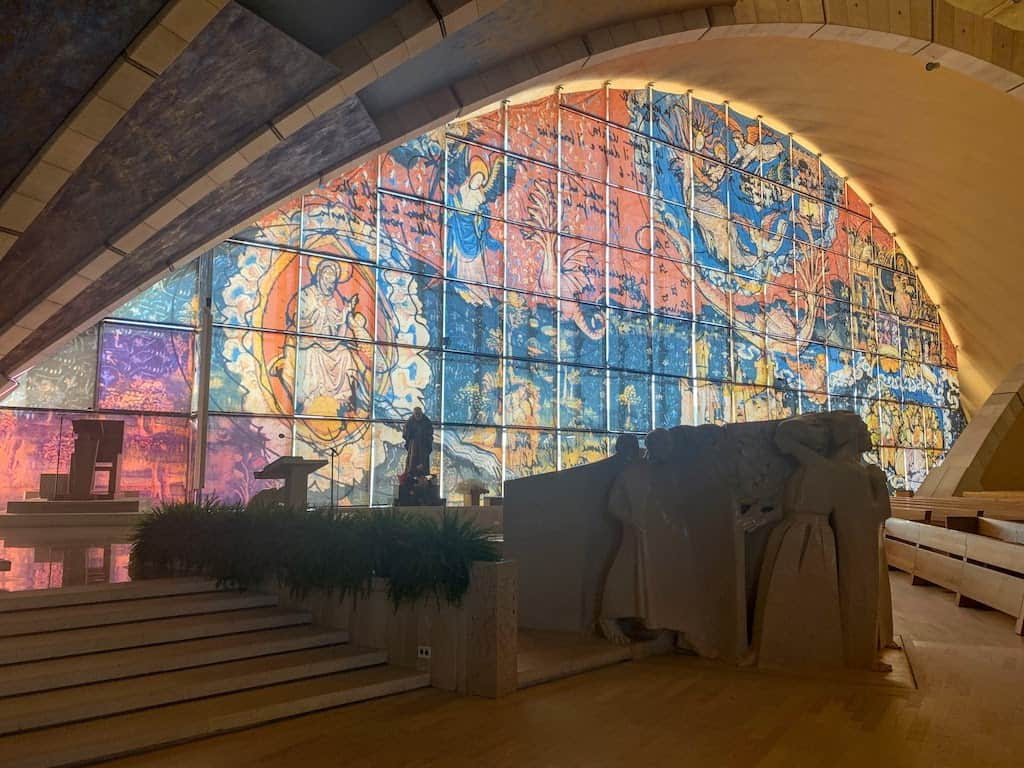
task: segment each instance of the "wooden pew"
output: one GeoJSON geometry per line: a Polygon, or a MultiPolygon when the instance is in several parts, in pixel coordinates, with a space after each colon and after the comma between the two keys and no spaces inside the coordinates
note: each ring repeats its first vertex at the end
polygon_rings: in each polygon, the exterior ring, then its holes
{"type": "Polygon", "coordinates": [[[948,516],[971,517],[983,516],[987,518],[1024,522],[1024,499],[1016,500],[1007,498],[973,497],[894,497],[890,499],[892,516],[903,519],[942,524],[948,516]]]}
{"type": "Polygon", "coordinates": [[[891,517],[885,524],[885,549],[890,566],[911,574],[914,584],[936,584],[956,593],[957,604],[961,606],[981,605],[990,607],[1016,618],[1016,632],[1024,635],[1024,543],[1024,524],[975,516],[949,516],[946,521],[949,527],[891,517]]]}

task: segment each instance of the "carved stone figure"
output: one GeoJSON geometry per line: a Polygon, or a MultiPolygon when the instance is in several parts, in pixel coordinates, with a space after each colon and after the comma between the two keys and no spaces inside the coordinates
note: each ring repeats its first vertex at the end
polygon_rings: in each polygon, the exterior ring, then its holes
{"type": "Polygon", "coordinates": [[[784,520],[771,530],[763,563],[759,585],[754,628],[754,648],[760,666],[791,668],[839,667],[843,665],[843,641],[840,611],[835,536],[829,524],[830,506],[805,488],[817,481],[816,469],[829,450],[829,425],[815,414],[783,421],[776,431],[776,443],[782,451],[795,457],[800,463],[787,482],[784,503],[784,520]]]}
{"type": "Polygon", "coordinates": [[[872,446],[864,422],[853,413],[809,414],[782,422],[775,435],[778,448],[801,462],[787,483],[784,522],[772,532],[760,582],[755,639],[760,664],[783,666],[840,666],[886,669],[877,659],[878,647],[892,643],[891,600],[879,540],[881,527],[890,510],[884,474],[877,468],[860,464],[860,454],[872,446]]]}
{"type": "Polygon", "coordinates": [[[635,630],[670,630],[679,634],[679,644],[709,658],[735,658],[737,654],[737,579],[731,487],[723,471],[722,446],[728,439],[723,428],[710,426],[653,431],[646,440],[647,459],[629,464],[616,479],[609,496],[608,513],[623,525],[620,543],[604,585],[599,626],[607,638],[620,643],[630,638],[623,624],[635,630]]]}
{"type": "MultiPolygon", "coordinates": [[[[833,666],[872,664],[878,639],[884,639],[888,604],[879,552],[879,528],[888,511],[884,480],[878,471],[859,464],[859,453],[868,447],[865,427],[854,414],[827,413],[787,420],[657,430],[648,435],[646,456],[638,456],[623,443],[612,458],[590,465],[507,482],[504,511],[505,555],[521,562],[520,614],[522,627],[592,633],[596,629],[615,642],[625,642],[661,631],[676,632],[678,644],[707,657],[736,661],[751,659],[751,628],[757,619],[759,647],[777,642],[779,627],[802,632],[811,649],[800,661],[833,666]],[[758,594],[771,596],[758,606],[758,594]]],[[[789,664],[792,658],[777,652],[776,663],[789,664]]]]}

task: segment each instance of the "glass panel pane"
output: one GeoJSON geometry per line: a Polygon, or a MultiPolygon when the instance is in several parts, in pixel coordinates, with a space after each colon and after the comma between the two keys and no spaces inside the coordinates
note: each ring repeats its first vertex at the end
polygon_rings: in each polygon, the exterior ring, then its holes
{"type": "Polygon", "coordinates": [[[302,333],[361,340],[372,340],[374,336],[374,313],[375,269],[369,266],[323,258],[305,257],[301,272],[302,286],[298,301],[299,309],[298,331],[302,333]]]}
{"type": "Polygon", "coordinates": [[[440,206],[400,197],[382,194],[380,198],[381,214],[380,219],[381,237],[379,263],[384,266],[429,274],[441,274],[443,261],[442,232],[444,216],[444,209],[440,206]]]}
{"type": "Polygon", "coordinates": [[[602,460],[609,455],[608,440],[607,435],[583,432],[579,433],[565,432],[560,435],[560,458],[562,470],[577,466],[602,460]]]}
{"type": "Polygon", "coordinates": [[[445,309],[445,327],[446,347],[453,350],[469,352],[478,352],[500,355],[503,349],[502,320],[503,302],[503,290],[471,284],[448,282],[445,309]]]}
{"type": "Polygon", "coordinates": [[[514,360],[506,363],[506,387],[504,399],[505,423],[512,426],[554,427],[556,407],[555,392],[555,382],[556,366],[552,364],[514,360]]]}
{"type": "Polygon", "coordinates": [[[511,356],[553,360],[556,358],[556,308],[554,300],[535,296],[507,291],[506,296],[506,308],[507,354],[511,356]]]}
{"type": "Polygon", "coordinates": [[[559,369],[559,386],[560,424],[561,428],[605,430],[607,426],[607,418],[605,405],[606,395],[606,375],[604,369],[594,368],[584,368],[562,365],[559,369]]]}
{"type": "Polygon", "coordinates": [[[619,371],[609,371],[610,404],[611,403],[609,424],[611,429],[617,431],[646,433],[652,429],[651,387],[651,378],[648,374],[630,373],[619,371]]]}
{"type": "Polygon", "coordinates": [[[562,198],[560,230],[566,234],[594,241],[606,242],[606,204],[605,200],[606,188],[603,182],[598,182],[568,173],[561,173],[562,198]]]}
{"type": "Polygon", "coordinates": [[[336,339],[305,337],[299,337],[298,344],[296,382],[296,413],[300,414],[332,417],[367,418],[370,411],[370,374],[373,363],[373,348],[372,344],[336,339]]]}
{"type": "Polygon", "coordinates": [[[96,372],[98,326],[94,326],[65,344],[18,378],[19,386],[1,400],[3,405],[12,407],[89,409],[93,407],[96,372]]]}
{"type": "Polygon", "coordinates": [[[502,433],[500,428],[486,427],[445,427],[443,437],[443,492],[446,497],[454,497],[463,483],[476,481],[480,483],[492,493],[501,488],[503,459],[502,433]]]}
{"type": "Polygon", "coordinates": [[[650,280],[651,258],[646,254],[609,247],[608,254],[609,305],[644,312],[650,311],[650,280]]]}
{"type": "Polygon", "coordinates": [[[671,374],[679,376],[692,376],[692,322],[660,317],[653,318],[654,324],[653,342],[654,346],[654,372],[659,373],[671,374]]]}
{"type": "Polygon", "coordinates": [[[370,262],[376,261],[377,179],[378,163],[375,159],[338,177],[303,197],[303,230],[302,245],[304,249],[370,262]]]}
{"type": "Polygon", "coordinates": [[[670,428],[679,425],[692,425],[694,421],[694,401],[693,384],[691,380],[665,376],[654,376],[655,404],[655,427],[670,428]]]}
{"type": "Polygon", "coordinates": [[[176,270],[141,293],[123,304],[112,313],[113,318],[157,323],[196,326],[198,316],[198,299],[196,281],[197,272],[195,262],[176,270]]]}
{"type": "Polygon", "coordinates": [[[514,159],[509,162],[507,202],[506,216],[509,221],[524,224],[547,231],[557,231],[557,210],[558,190],[557,171],[552,167],[523,160],[514,159]]]}
{"type": "Polygon", "coordinates": [[[380,182],[381,189],[393,190],[429,200],[442,202],[445,132],[442,128],[422,135],[388,151],[381,157],[380,182]]]}
{"type": "Polygon", "coordinates": [[[470,216],[459,217],[455,226],[468,229],[473,223],[473,218],[482,215],[498,218],[503,217],[506,162],[505,157],[499,152],[449,138],[447,149],[448,156],[446,205],[470,216]]]}
{"type": "Polygon", "coordinates": [[[607,310],[591,305],[565,301],[561,301],[559,305],[560,311],[559,323],[560,335],[559,343],[560,349],[560,357],[561,361],[597,366],[605,366],[605,336],[607,324],[607,310]]]}
{"type": "Polygon", "coordinates": [[[557,122],[558,118],[557,97],[553,95],[524,104],[510,104],[507,110],[508,128],[508,145],[511,152],[552,164],[557,162],[557,122]]]}
{"type": "Polygon", "coordinates": [[[440,365],[441,353],[436,351],[384,345],[378,345],[375,352],[374,409],[374,419],[407,419],[415,407],[421,407],[426,415],[436,422],[440,420],[440,398],[441,384],[440,365]]]}
{"type": "Polygon", "coordinates": [[[295,379],[295,338],[282,334],[215,327],[212,335],[209,401],[210,410],[217,411],[263,414],[288,414],[292,413],[295,379]]]}
{"type": "Polygon", "coordinates": [[[377,315],[376,326],[377,340],[382,342],[406,344],[414,346],[439,348],[441,343],[443,284],[436,278],[396,271],[379,270],[377,290],[377,315]]]}
{"type": "Polygon", "coordinates": [[[97,396],[98,407],[102,409],[143,410],[154,412],[186,412],[190,409],[193,372],[194,332],[180,331],[105,323],[102,327],[100,339],[100,367],[97,396]]]}
{"type": "Polygon", "coordinates": [[[509,225],[507,232],[507,285],[511,288],[516,288],[534,293],[555,294],[557,281],[558,237],[554,232],[544,231],[524,226],[509,225]]]}
{"type": "Polygon", "coordinates": [[[279,481],[256,480],[252,474],[280,456],[292,454],[292,425],[288,419],[242,417],[211,415],[208,424],[205,494],[213,496],[226,503],[245,503],[261,490],[277,486],[279,481]]]}
{"type": "Polygon", "coordinates": [[[369,504],[371,439],[371,425],[367,422],[352,422],[318,419],[301,419],[296,421],[296,453],[306,458],[327,460],[328,465],[317,470],[309,477],[308,498],[309,505],[329,505],[331,501],[331,483],[333,462],[334,491],[333,498],[335,504],[346,506],[369,504]]]}
{"type": "Polygon", "coordinates": [[[211,306],[214,322],[244,327],[264,328],[278,330],[295,330],[297,308],[298,254],[267,248],[230,243],[224,243],[213,251],[213,283],[211,291],[211,306]]]}
{"type": "Polygon", "coordinates": [[[608,365],[612,368],[622,368],[640,371],[650,371],[652,362],[651,317],[645,314],[609,309],[608,365]]]}
{"type": "Polygon", "coordinates": [[[502,403],[501,363],[499,359],[447,354],[444,365],[444,421],[454,423],[487,424],[500,424],[502,403]]]}
{"type": "Polygon", "coordinates": [[[556,471],[557,467],[557,457],[558,447],[555,433],[550,431],[507,429],[505,433],[506,459],[506,480],[556,471]]]}

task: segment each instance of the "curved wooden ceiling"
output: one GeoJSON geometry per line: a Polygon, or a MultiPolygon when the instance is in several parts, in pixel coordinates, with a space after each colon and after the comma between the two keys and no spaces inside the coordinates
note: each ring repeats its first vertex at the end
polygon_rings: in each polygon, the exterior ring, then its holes
{"type": "MultiPolygon", "coordinates": [[[[52,291],[41,279],[26,285],[22,271],[54,272],[58,260],[65,275],[85,274],[86,261],[72,259],[79,243],[46,242],[24,226],[0,230],[0,288],[22,304],[17,317],[40,314],[17,333],[14,320],[0,326],[0,372],[16,372],[168,264],[187,257],[202,229],[206,240],[295,191],[296,185],[407,135],[518,89],[517,82],[550,88],[569,77],[692,87],[703,95],[730,98],[740,110],[792,130],[846,172],[911,254],[959,346],[965,405],[977,408],[1009,368],[1024,357],[1024,327],[1016,312],[1024,280],[1015,264],[1019,243],[1017,181],[1024,172],[1024,34],[1013,31],[1019,11],[985,0],[880,0],[866,13],[863,0],[822,0],[821,4],[747,0],[704,8],[699,0],[596,0],[580,5],[539,0],[409,0],[393,15],[322,59],[259,24],[232,2],[209,22],[190,24],[190,8],[225,5],[226,0],[171,0],[174,28],[196,39],[172,68],[152,72],[153,88],[99,144],[96,161],[82,163],[79,175],[106,157],[118,190],[99,190],[100,174],[74,177],[33,225],[63,228],[76,217],[115,245],[126,240],[117,271],[68,286],[61,300],[37,312],[34,286],[52,291]],[[196,58],[212,64],[190,68],[215,111],[218,89],[247,76],[234,65],[246,57],[268,62],[249,101],[229,111],[240,124],[196,131],[197,108],[188,88],[170,88],[196,58]],[[126,178],[116,143],[168,89],[178,94],[142,124],[143,133],[188,136],[186,152],[162,143],[149,162],[163,165],[163,172],[126,178]],[[86,202],[52,221],[58,201],[91,184],[101,211],[86,202]],[[240,36],[209,46],[226,27],[251,26],[242,55],[218,59],[240,36]],[[119,221],[141,195],[155,212],[126,235],[119,221]],[[199,166],[214,156],[219,164],[203,173],[199,166]],[[331,81],[333,71],[341,77],[322,94],[319,84],[331,81]],[[924,70],[930,59],[943,62],[935,71],[924,70]]],[[[161,54],[157,35],[139,53],[161,54]]],[[[136,149],[145,158],[147,140],[136,149]]]]}

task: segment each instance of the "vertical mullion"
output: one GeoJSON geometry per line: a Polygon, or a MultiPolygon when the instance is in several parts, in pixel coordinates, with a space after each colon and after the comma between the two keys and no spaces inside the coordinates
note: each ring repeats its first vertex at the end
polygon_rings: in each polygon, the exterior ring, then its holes
{"type": "Polygon", "coordinates": [[[442,245],[441,284],[440,357],[439,374],[440,404],[439,423],[441,438],[441,448],[439,482],[442,495],[444,491],[446,462],[445,457],[445,441],[447,430],[445,418],[445,400],[446,388],[445,384],[447,360],[447,306],[448,284],[448,242],[447,238],[449,210],[447,203],[448,165],[448,133],[446,125],[441,136],[442,167],[441,180],[441,241],[442,245]]]}
{"type": "MultiPolygon", "coordinates": [[[[725,386],[729,388],[729,411],[727,418],[729,422],[735,422],[737,413],[736,404],[737,377],[736,372],[735,340],[736,328],[734,310],[735,295],[737,286],[737,279],[732,258],[732,238],[730,230],[733,225],[733,221],[731,216],[732,210],[731,180],[734,170],[728,162],[728,150],[726,144],[726,153],[727,159],[723,179],[726,189],[726,230],[729,235],[727,239],[727,268],[726,285],[730,288],[727,292],[729,305],[727,309],[728,345],[728,354],[729,358],[728,371],[729,379],[725,386]]],[[[728,141],[729,101],[724,99],[722,113],[728,141]]]]}
{"type": "Polygon", "coordinates": [[[211,252],[207,252],[200,258],[197,276],[201,311],[199,338],[198,383],[195,445],[193,455],[192,490],[198,498],[205,486],[206,454],[208,436],[210,371],[212,366],[212,297],[213,257],[211,252]]]}
{"type": "Polygon", "coordinates": [[[696,292],[695,233],[696,223],[693,211],[694,193],[695,156],[693,152],[693,90],[688,90],[686,94],[687,111],[687,147],[689,170],[688,189],[684,189],[686,211],[689,223],[691,313],[693,317],[691,324],[691,413],[692,423],[698,425],[701,393],[705,387],[699,383],[696,356],[697,326],[698,320],[696,310],[696,292]]]}
{"type": "Polygon", "coordinates": [[[563,206],[562,138],[561,133],[561,96],[562,86],[557,86],[555,95],[556,129],[556,209],[555,232],[556,253],[554,254],[555,264],[555,304],[556,310],[555,314],[556,398],[555,407],[556,411],[557,469],[562,470],[562,434],[561,413],[563,377],[563,370],[561,350],[562,300],[561,286],[562,252],[561,237],[563,206]]]}
{"type": "Polygon", "coordinates": [[[653,187],[654,173],[652,140],[650,135],[653,123],[652,84],[646,86],[647,102],[648,135],[644,137],[648,152],[647,165],[648,176],[646,193],[648,206],[649,258],[648,307],[647,309],[651,360],[649,378],[650,382],[651,424],[652,429],[658,427],[658,406],[657,402],[654,369],[655,345],[654,312],[655,314],[654,300],[656,288],[655,283],[655,222],[653,187]]]}
{"type": "Polygon", "coordinates": [[[501,419],[502,470],[501,485],[502,496],[508,475],[507,424],[507,400],[509,379],[508,330],[507,321],[508,311],[507,295],[508,287],[508,206],[509,172],[508,135],[507,124],[508,101],[506,98],[500,106],[502,123],[502,152],[503,182],[502,205],[502,256],[503,262],[502,295],[502,342],[499,361],[502,398],[501,419]]]}
{"type": "Polygon", "coordinates": [[[604,360],[606,388],[606,399],[607,403],[605,428],[606,432],[611,432],[611,418],[610,353],[611,310],[610,305],[610,255],[609,251],[610,229],[610,201],[608,155],[609,128],[608,123],[608,82],[603,83],[604,106],[605,173],[603,188],[605,230],[602,245],[604,253],[604,272],[605,288],[603,300],[603,311],[605,315],[605,349],[604,360]]]}
{"type": "Polygon", "coordinates": [[[379,280],[381,237],[381,210],[383,203],[380,190],[382,155],[378,154],[375,193],[376,206],[374,227],[375,245],[375,255],[373,269],[373,327],[369,398],[370,463],[368,471],[368,488],[367,505],[372,506],[374,502],[376,467],[376,446],[374,438],[377,426],[377,417],[375,405],[376,383],[376,366],[379,350],[378,345],[380,337],[378,327],[379,311],[379,280]]]}

